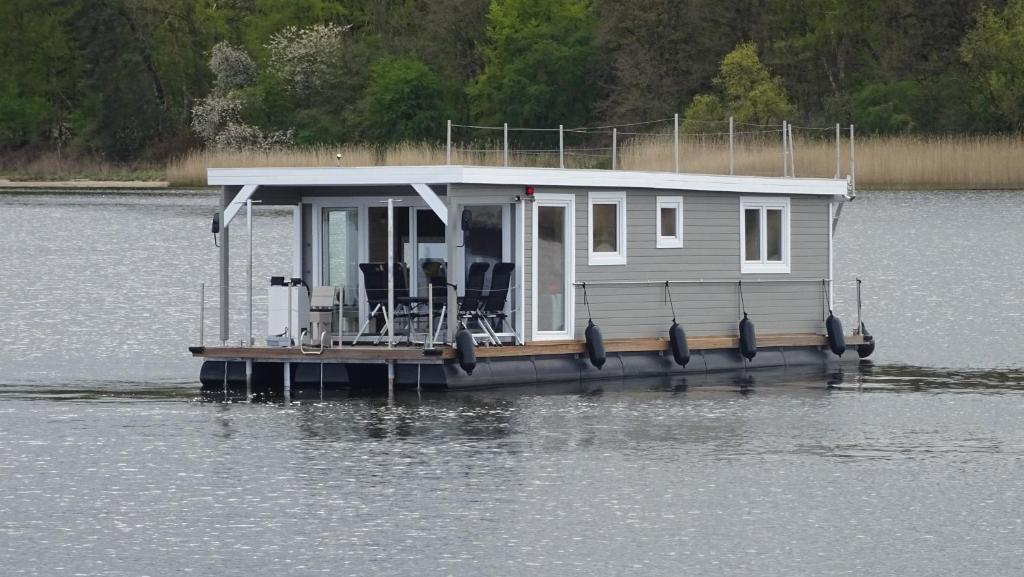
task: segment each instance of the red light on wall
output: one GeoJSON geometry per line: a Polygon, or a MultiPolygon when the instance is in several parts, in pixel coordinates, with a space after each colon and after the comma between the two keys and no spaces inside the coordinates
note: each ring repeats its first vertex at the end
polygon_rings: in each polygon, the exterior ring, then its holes
{"type": "Polygon", "coordinates": [[[533,197],[535,193],[534,187],[532,186],[526,186],[525,191],[526,196],[529,197],[533,197]]]}

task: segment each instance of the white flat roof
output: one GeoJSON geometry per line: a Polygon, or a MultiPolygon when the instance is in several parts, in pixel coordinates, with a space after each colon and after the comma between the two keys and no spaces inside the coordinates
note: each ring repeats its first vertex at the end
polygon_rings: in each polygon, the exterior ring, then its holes
{"type": "Polygon", "coordinates": [[[351,186],[433,184],[525,185],[542,186],[640,188],[766,194],[846,195],[848,188],[847,180],[833,179],[714,175],[643,171],[469,166],[441,165],[433,166],[317,167],[246,168],[208,168],[208,184],[227,186],[259,185],[264,186],[351,186]]]}

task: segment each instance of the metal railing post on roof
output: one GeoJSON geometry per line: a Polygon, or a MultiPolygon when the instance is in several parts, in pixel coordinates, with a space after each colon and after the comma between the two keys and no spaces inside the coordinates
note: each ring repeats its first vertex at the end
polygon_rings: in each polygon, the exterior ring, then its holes
{"type": "Polygon", "coordinates": [[[680,158],[679,153],[680,145],[679,122],[679,113],[674,113],[674,144],[673,148],[674,154],[674,171],[679,174],[680,168],[680,158]]]}
{"type": "Polygon", "coordinates": [[[450,119],[447,122],[447,128],[446,151],[446,160],[448,166],[452,164],[451,137],[452,131],[452,123],[450,119]]]}
{"type": "Polygon", "coordinates": [[[564,126],[559,124],[559,158],[560,168],[565,168],[564,157],[564,126]]]}
{"type": "Polygon", "coordinates": [[[782,122],[782,147],[783,173],[783,177],[788,176],[788,156],[787,133],[787,123],[784,119],[782,122]]]}
{"type": "Polygon", "coordinates": [[[612,170],[617,170],[617,128],[613,127],[612,136],[612,170]]]}
{"type": "Polygon", "coordinates": [[[852,123],[849,128],[850,148],[850,165],[851,187],[855,194],[856,188],[855,151],[855,141],[854,126],[852,123]]]}
{"type": "Polygon", "coordinates": [[[735,169],[734,140],[734,117],[730,115],[729,120],[729,165],[730,175],[734,175],[735,169]]]}
{"type": "Polygon", "coordinates": [[[835,179],[841,178],[841,139],[840,124],[836,122],[835,129],[835,179]]]}
{"type": "Polygon", "coordinates": [[[789,159],[790,165],[790,176],[795,177],[795,151],[793,135],[792,129],[793,125],[790,123],[788,126],[789,159]]]}
{"type": "Polygon", "coordinates": [[[509,156],[508,129],[508,125],[507,121],[504,125],[504,135],[503,158],[503,166],[508,167],[509,165],[509,156]]]}

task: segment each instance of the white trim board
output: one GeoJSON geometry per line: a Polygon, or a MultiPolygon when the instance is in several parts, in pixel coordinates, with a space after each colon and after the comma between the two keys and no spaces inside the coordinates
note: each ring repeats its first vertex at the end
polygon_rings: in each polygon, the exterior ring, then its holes
{"type": "Polygon", "coordinates": [[[441,166],[398,166],[341,168],[337,167],[225,168],[208,168],[208,184],[212,186],[262,185],[269,186],[368,186],[430,184],[478,184],[619,188],[639,188],[758,194],[812,195],[843,196],[848,192],[848,181],[835,179],[687,174],[661,172],[502,167],[441,166]]]}

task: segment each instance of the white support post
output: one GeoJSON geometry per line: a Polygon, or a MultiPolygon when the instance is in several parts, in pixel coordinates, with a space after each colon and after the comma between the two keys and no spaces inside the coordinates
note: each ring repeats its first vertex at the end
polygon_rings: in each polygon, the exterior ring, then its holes
{"type": "Polygon", "coordinates": [[[835,179],[841,179],[841,131],[840,124],[836,122],[835,129],[835,179]]]}
{"type": "Polygon", "coordinates": [[[204,334],[205,322],[205,283],[201,283],[200,288],[200,297],[199,301],[200,305],[199,326],[199,335],[198,346],[204,346],[205,342],[204,334]]]}
{"type": "Polygon", "coordinates": [[[284,404],[287,406],[291,404],[291,375],[290,362],[287,361],[283,363],[283,386],[284,404]]]}
{"type": "Polygon", "coordinates": [[[235,194],[226,186],[222,193],[221,228],[219,254],[219,336],[222,345],[227,343],[229,336],[229,326],[230,318],[229,299],[230,293],[229,289],[230,231],[227,222],[227,211],[235,194]]]}
{"type": "Polygon", "coordinates": [[[509,165],[509,150],[508,129],[508,125],[507,121],[504,125],[504,134],[503,157],[503,166],[508,167],[509,165]]]}
{"type": "Polygon", "coordinates": [[[612,170],[617,170],[617,128],[613,128],[612,135],[612,170]]]}
{"type": "Polygon", "coordinates": [[[253,330],[253,229],[252,200],[250,198],[246,200],[246,206],[248,245],[247,279],[248,315],[247,319],[248,323],[246,345],[251,347],[254,343],[253,330]]]}
{"type": "Polygon", "coordinates": [[[782,147],[783,173],[783,177],[788,176],[788,155],[787,132],[787,123],[784,119],[782,122],[782,147]]]}
{"type": "Polygon", "coordinates": [[[393,220],[394,216],[394,202],[392,198],[387,199],[387,235],[388,249],[387,268],[387,293],[388,305],[387,316],[388,348],[393,348],[394,320],[395,320],[394,295],[394,224],[393,220]]]}
{"type": "Polygon", "coordinates": [[[674,158],[674,171],[679,174],[680,171],[680,153],[679,155],[680,145],[679,120],[679,115],[677,112],[674,116],[674,144],[673,148],[674,158]]]}
{"type": "Polygon", "coordinates": [[[734,132],[734,117],[730,115],[729,120],[729,165],[730,175],[735,175],[735,161],[734,132]]]}
{"type": "Polygon", "coordinates": [[[851,185],[854,192],[856,191],[855,148],[855,141],[854,126],[852,123],[849,128],[850,150],[850,167],[851,185]]]}
{"type": "Polygon", "coordinates": [[[452,152],[451,148],[452,142],[452,123],[450,119],[447,122],[446,152],[446,159],[447,165],[452,165],[452,152]]]}
{"type": "Polygon", "coordinates": [[[559,124],[559,160],[560,168],[565,168],[564,157],[564,126],[559,124]]]}

